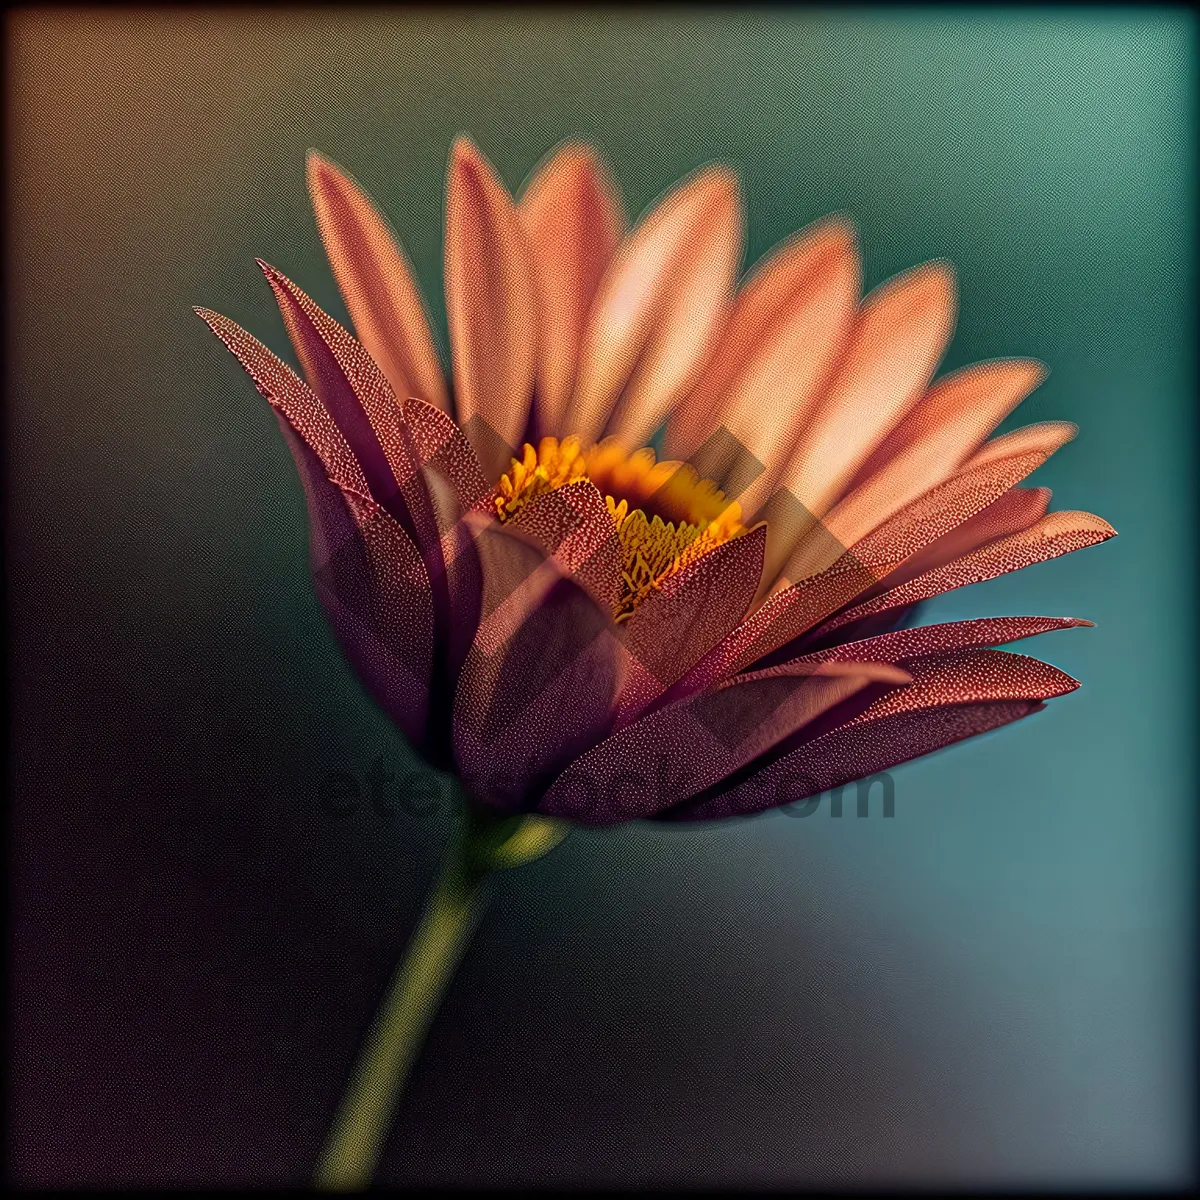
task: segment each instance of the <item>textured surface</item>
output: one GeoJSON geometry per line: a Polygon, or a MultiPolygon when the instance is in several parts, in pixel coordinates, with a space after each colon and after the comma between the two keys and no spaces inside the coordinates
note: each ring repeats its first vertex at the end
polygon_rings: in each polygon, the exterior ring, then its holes
{"type": "Polygon", "coordinates": [[[272,415],[187,308],[210,303],[284,353],[288,341],[252,258],[267,257],[342,320],[304,192],[304,151],[314,144],[354,171],[402,234],[444,352],[441,222],[447,146],[467,128],[513,189],[561,138],[587,135],[607,154],[635,219],[668,183],[713,160],[734,162],[751,202],[747,262],[822,213],[843,211],[859,229],[867,289],[914,262],[944,255],[956,263],[962,306],[946,369],[993,355],[1032,354],[1052,372],[1010,423],[1067,417],[1083,432],[1029,481],[1055,487],[1057,507],[1099,511],[1122,532],[1112,544],[935,598],[922,619],[945,622],[988,613],[1077,613],[1098,625],[1024,643],[1086,684],[1030,721],[895,771],[896,819],[821,807],[811,817],[578,835],[503,889],[435,1030],[383,1170],[395,1182],[1000,1183],[1177,1183],[1186,1163],[1190,674],[1194,600],[1185,556],[1192,400],[1189,26],[1171,15],[676,15],[636,20],[462,17],[108,15],[10,17],[10,94],[27,102],[11,126],[9,547],[15,700],[13,1160],[21,1176],[48,1181],[301,1181],[430,873],[447,816],[343,661],[319,609],[307,566],[305,501],[272,415]],[[354,776],[358,800],[327,804],[320,785],[337,770],[354,776]]]}

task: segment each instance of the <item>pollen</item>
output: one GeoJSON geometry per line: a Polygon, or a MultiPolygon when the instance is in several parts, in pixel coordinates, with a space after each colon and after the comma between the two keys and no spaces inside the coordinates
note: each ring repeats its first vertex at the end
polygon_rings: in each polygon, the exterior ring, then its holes
{"type": "Polygon", "coordinates": [[[512,459],[509,471],[498,481],[492,501],[497,515],[504,523],[537,497],[582,479],[592,482],[604,498],[621,548],[621,584],[612,615],[618,624],[628,620],[639,604],[669,577],[717,546],[744,532],[740,505],[727,499],[712,481],[701,479],[689,464],[676,461],[657,461],[653,448],[646,447],[631,453],[614,437],[585,449],[577,436],[541,439],[536,448],[526,443],[521,459],[512,459]]]}

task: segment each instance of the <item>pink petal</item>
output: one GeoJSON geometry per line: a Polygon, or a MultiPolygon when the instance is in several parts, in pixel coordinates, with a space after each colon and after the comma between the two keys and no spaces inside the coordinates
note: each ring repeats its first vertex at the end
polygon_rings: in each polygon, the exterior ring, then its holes
{"type": "Polygon", "coordinates": [[[731,789],[673,811],[670,816],[690,821],[748,814],[801,799],[885,769],[1037,711],[1042,701],[1075,690],[1077,682],[1056,668],[1027,657],[994,650],[970,649],[929,656],[905,662],[913,681],[903,688],[893,689],[847,720],[809,739],[805,729],[802,743],[731,789]]]}
{"type": "Polygon", "coordinates": [[[568,577],[576,579],[585,587],[604,611],[612,611],[618,598],[621,578],[622,551],[619,538],[603,497],[589,480],[580,480],[537,497],[520,509],[509,523],[511,528],[532,538],[558,565],[568,577]]]}
{"type": "Polygon", "coordinates": [[[845,347],[857,308],[860,292],[860,266],[853,229],[833,219],[808,228],[777,249],[757,267],[739,293],[718,351],[693,391],[670,418],[665,445],[667,455],[690,460],[702,476],[723,483],[735,472],[745,476],[746,491],[737,497],[747,511],[756,511],[778,479],[778,472],[845,347]],[[727,443],[736,447],[738,462],[719,462],[727,443]]]}
{"type": "MultiPolygon", "coordinates": [[[[1048,488],[1028,488],[1014,487],[964,522],[923,547],[903,561],[897,569],[883,577],[877,585],[858,598],[861,604],[877,595],[947,563],[964,556],[994,540],[1021,532],[1033,526],[1046,515],[1052,494],[1048,488]]],[[[981,470],[988,471],[994,464],[984,464],[981,470]]]]}
{"type": "Polygon", "coordinates": [[[990,542],[966,555],[941,565],[862,604],[850,608],[822,627],[819,633],[828,633],[850,623],[883,611],[906,606],[961,587],[980,582],[1108,540],[1117,532],[1099,517],[1083,512],[1064,511],[1049,514],[1028,529],[990,542]]]}
{"type": "MultiPolygon", "coordinates": [[[[962,521],[966,507],[949,506],[933,514],[941,519],[917,524],[915,538],[904,519],[887,523],[854,547],[853,556],[869,562],[878,578],[853,599],[856,605],[862,605],[883,593],[998,538],[1030,528],[1046,514],[1051,494],[1050,489],[1012,487],[962,521]]],[[[1004,483],[1025,474],[1042,459],[1036,454],[986,463],[952,479],[906,511],[912,513],[927,503],[932,508],[938,496],[958,491],[973,498],[972,507],[994,495],[1004,483]],[[975,490],[974,482],[989,479],[991,486],[988,491],[975,490]]],[[[832,608],[826,617],[837,615],[832,608]]]]}
{"type": "Polygon", "coordinates": [[[775,670],[729,680],[718,689],[658,711],[613,734],[570,766],[553,784],[538,805],[538,811],[595,826],[646,817],[691,798],[726,779],[766,751],[871,682],[902,685],[909,677],[893,668],[859,663],[775,670]]]}
{"type": "Polygon", "coordinates": [[[396,397],[415,395],[444,410],[449,406],[445,383],[430,332],[422,299],[412,277],[409,262],[387,224],[369,198],[341,168],[315,151],[309,154],[307,168],[308,184],[321,236],[334,273],[360,341],[386,377],[396,397]]]}
{"type": "Polygon", "coordinates": [[[585,320],[602,277],[625,230],[625,219],[619,195],[602,163],[587,145],[573,143],[563,146],[533,177],[518,206],[531,251],[539,303],[540,341],[531,439],[547,435],[562,436],[568,433],[568,407],[575,383],[585,320]]]}
{"type": "Polygon", "coordinates": [[[703,690],[773,653],[862,596],[874,593],[903,563],[992,504],[1045,460],[1037,451],[984,464],[954,476],[909,505],[846,552],[831,537],[826,544],[806,542],[814,557],[800,567],[800,582],[777,592],[698,663],[677,687],[682,691],[703,690]],[[832,564],[810,574],[809,569],[831,558],[832,564]]]}
{"type": "Polygon", "coordinates": [[[349,444],[329,412],[307,385],[281,360],[253,336],[232,321],[209,309],[195,308],[196,312],[234,355],[250,376],[259,391],[319,458],[328,477],[339,486],[367,496],[369,490],[367,479],[349,444]]]}
{"type": "Polygon", "coordinates": [[[851,662],[856,661],[897,664],[938,652],[976,647],[993,647],[1054,630],[1092,626],[1092,622],[1073,618],[1027,617],[1012,616],[974,619],[902,629],[856,641],[844,643],[789,660],[791,664],[813,664],[837,661],[851,662]]]}
{"type": "Polygon", "coordinates": [[[630,658],[628,674],[618,722],[627,723],[680,678],[731,631],[744,616],[758,587],[767,531],[759,526],[718,546],[669,577],[638,606],[622,630],[630,658]]]}
{"type": "Polygon", "coordinates": [[[385,378],[366,352],[347,331],[312,302],[310,298],[271,265],[258,261],[276,297],[282,317],[308,380],[349,443],[369,483],[371,497],[399,517],[399,488],[416,470],[405,448],[402,412],[385,378]]]}
{"type": "Polygon", "coordinates": [[[956,531],[980,519],[979,515],[1013,493],[1014,486],[1045,461],[1040,452],[1033,452],[987,462],[952,476],[923,493],[851,546],[851,551],[843,551],[841,542],[823,523],[803,539],[785,566],[777,590],[791,578],[805,579],[820,572],[846,552],[872,571],[877,580],[885,580],[889,574],[940,539],[953,537],[956,531]]]}
{"type": "Polygon", "coordinates": [[[483,616],[461,672],[454,703],[453,734],[457,769],[469,793],[482,802],[510,812],[530,806],[533,796],[569,763],[609,733],[622,680],[623,656],[610,618],[580,585],[571,580],[532,540],[495,521],[470,513],[466,519],[474,528],[484,583],[483,616]]]}
{"type": "Polygon", "coordinates": [[[586,440],[598,439],[607,429],[631,447],[643,444],[675,402],[694,384],[714,348],[726,318],[741,249],[741,220],[736,179],[728,170],[708,167],[669,193],[627,238],[617,252],[598,289],[583,335],[576,387],[570,410],[573,430],[586,440]]]}
{"type": "Polygon", "coordinates": [[[411,396],[403,404],[404,419],[409,440],[408,447],[411,458],[426,472],[435,471],[444,479],[453,493],[459,514],[473,510],[481,510],[486,506],[491,490],[470,442],[446,412],[411,396]]]}
{"type": "Polygon", "coordinates": [[[533,276],[525,235],[514,203],[471,141],[460,137],[452,148],[447,197],[445,264],[446,303],[453,353],[455,400],[459,423],[473,444],[489,480],[498,477],[524,436],[532,394],[538,346],[533,276]]]}

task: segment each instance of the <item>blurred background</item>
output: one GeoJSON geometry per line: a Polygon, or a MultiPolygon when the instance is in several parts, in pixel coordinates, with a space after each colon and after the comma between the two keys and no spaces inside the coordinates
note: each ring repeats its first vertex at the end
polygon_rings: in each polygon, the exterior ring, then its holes
{"type": "Polygon", "coordinates": [[[303,190],[305,149],[316,146],[349,169],[382,205],[410,253],[444,349],[441,255],[445,158],[454,135],[469,131],[512,189],[564,137],[590,138],[608,159],[633,215],[699,163],[729,161],[745,184],[749,261],[825,212],[845,212],[860,228],[868,287],[928,257],[950,257],[960,272],[961,315],[946,365],[1022,353],[1050,364],[1051,376],[1009,423],[1070,418],[1082,432],[1032,479],[1117,526],[1116,541],[939,599],[924,621],[1009,613],[1083,616],[1097,623],[1021,645],[1083,680],[1082,689],[1026,722],[895,770],[896,816],[771,815],[739,823],[576,834],[544,861],[504,879],[429,1039],[387,1149],[379,1179],[396,1184],[1175,1186],[1191,1178],[1194,508],[1195,19],[1185,9],[633,12],[124,12],[102,10],[7,14],[8,285],[7,540],[13,718],[13,1003],[11,1168],[24,1183],[303,1183],[383,987],[413,924],[452,817],[339,655],[308,579],[304,498],[272,413],[190,307],[209,304],[284,352],[282,324],[253,257],[268,258],[345,321],[303,190]],[[359,800],[331,806],[322,782],[351,775],[359,800]]]}

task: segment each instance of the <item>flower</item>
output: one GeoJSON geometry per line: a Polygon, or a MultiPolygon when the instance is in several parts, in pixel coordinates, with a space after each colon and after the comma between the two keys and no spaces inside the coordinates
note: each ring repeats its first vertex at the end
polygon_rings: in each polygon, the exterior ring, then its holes
{"type": "Polygon", "coordinates": [[[482,809],[601,825],[634,818],[692,820],[747,814],[806,797],[1026,716],[1079,685],[1053,666],[994,647],[1086,620],[1013,616],[900,628],[922,600],[1108,539],[1115,531],[1087,512],[1048,512],[1049,490],[1019,484],[1076,432],[1067,422],[1046,422],[989,437],[1045,374],[1031,360],[997,359],[932,379],[953,330],[956,286],[945,263],[927,263],[861,297],[856,239],[846,221],[831,218],[796,234],[739,281],[743,221],[736,179],[723,167],[703,168],[670,192],[630,231],[607,171],[588,147],[571,143],[551,156],[515,202],[471,142],[460,138],[450,155],[444,276],[453,368],[446,380],[406,257],[371,201],[339,167],[313,153],[307,175],[321,233],[357,335],[357,341],[275,268],[262,263],[308,382],[226,317],[198,309],[275,408],[306,488],[317,590],[344,649],[373,694],[428,761],[455,772],[482,809]]]}

